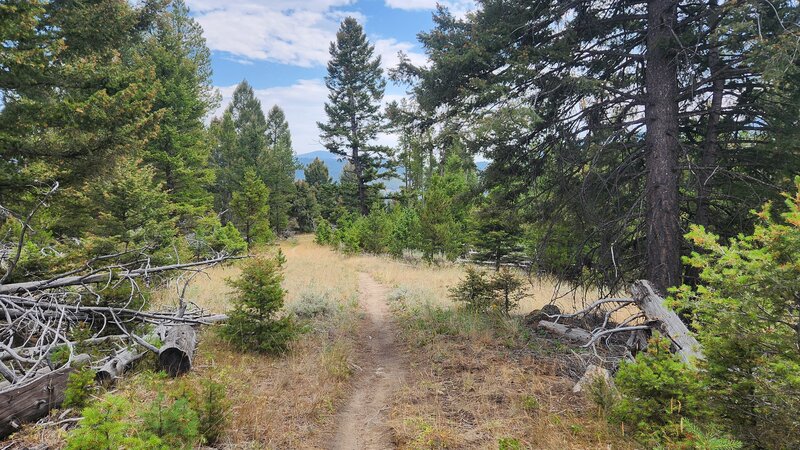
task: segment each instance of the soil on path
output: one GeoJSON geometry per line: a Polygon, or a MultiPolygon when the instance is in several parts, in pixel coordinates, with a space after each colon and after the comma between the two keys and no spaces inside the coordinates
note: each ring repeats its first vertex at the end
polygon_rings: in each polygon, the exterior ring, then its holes
{"type": "Polygon", "coordinates": [[[338,428],[332,448],[336,450],[386,449],[394,447],[387,421],[389,406],[391,395],[402,383],[405,376],[405,363],[402,353],[402,348],[396,337],[396,330],[386,301],[387,289],[366,273],[359,273],[360,304],[366,314],[357,351],[357,363],[361,370],[355,383],[353,394],[338,418],[338,428]]]}

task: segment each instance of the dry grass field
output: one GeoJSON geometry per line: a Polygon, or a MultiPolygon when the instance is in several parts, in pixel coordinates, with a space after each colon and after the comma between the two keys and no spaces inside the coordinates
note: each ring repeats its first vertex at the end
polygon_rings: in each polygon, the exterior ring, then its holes
{"type": "MultiPolygon", "coordinates": [[[[352,393],[359,375],[364,314],[358,303],[359,272],[367,273],[387,288],[389,305],[402,351],[405,381],[393,390],[386,414],[391,440],[398,448],[413,449],[529,448],[534,449],[621,449],[634,448],[607,425],[591,401],[570,391],[575,381],[568,378],[563,366],[568,349],[533,335],[516,319],[478,317],[464,311],[448,297],[448,290],[463,274],[463,266],[412,264],[384,257],[367,255],[347,256],[313,243],[313,236],[302,236],[279,243],[286,258],[284,287],[287,291],[286,309],[299,311],[311,300],[327,302],[334,312],[316,319],[285,356],[272,357],[234,351],[209,328],[202,333],[193,371],[178,380],[164,379],[146,371],[127,376],[111,391],[143,406],[154,398],[158,389],[178,389],[181,383],[197,384],[209,378],[224,384],[232,407],[219,448],[288,449],[329,448],[337,430],[338,415],[352,393]]],[[[192,281],[187,297],[210,312],[224,312],[230,308],[231,291],[225,281],[239,275],[238,262],[224,267],[214,267],[192,281]]],[[[515,314],[519,317],[545,304],[568,290],[548,280],[536,280],[515,314]]],[[[48,441],[52,448],[63,447],[63,434],[52,435],[31,426],[17,441],[23,443],[48,441]]],[[[580,295],[566,295],[557,302],[565,311],[580,303],[580,295]]],[[[166,288],[154,300],[164,306],[175,298],[175,288],[166,288]]],[[[258,250],[263,253],[276,253],[276,245],[258,250]]]]}

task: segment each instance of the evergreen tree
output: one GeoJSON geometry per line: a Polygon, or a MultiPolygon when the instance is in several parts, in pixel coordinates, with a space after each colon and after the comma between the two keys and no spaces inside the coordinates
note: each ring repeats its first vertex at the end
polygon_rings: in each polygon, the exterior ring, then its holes
{"type": "Polygon", "coordinates": [[[361,25],[351,16],[342,22],[335,41],[330,46],[331,58],[327,66],[328,73],[325,80],[329,93],[325,108],[328,119],[327,123],[318,123],[322,141],[328,150],[346,159],[351,165],[356,184],[357,209],[363,216],[369,212],[368,187],[373,181],[390,176],[390,149],[371,145],[378,133],[383,127],[380,105],[385,87],[380,57],[374,57],[374,46],[369,43],[361,25]]]}
{"type": "Polygon", "coordinates": [[[209,137],[212,143],[211,163],[215,169],[216,179],[214,189],[214,207],[227,222],[231,219],[231,213],[229,207],[233,192],[238,188],[239,177],[238,168],[242,166],[238,158],[236,129],[230,112],[226,111],[221,118],[213,118],[209,128],[209,137]]]}
{"type": "Polygon", "coordinates": [[[153,63],[160,86],[153,105],[153,110],[159,113],[159,131],[146,148],[145,161],[157,168],[157,180],[162,181],[173,203],[181,225],[185,229],[192,226],[196,220],[211,209],[213,199],[209,189],[213,181],[213,172],[209,165],[210,148],[203,121],[208,112],[216,105],[217,99],[211,81],[210,52],[206,46],[200,26],[191,16],[184,0],[174,0],[164,14],[160,15],[155,23],[151,38],[146,42],[144,50],[153,63]]]}
{"type": "Polygon", "coordinates": [[[309,232],[314,231],[317,218],[321,216],[320,208],[313,188],[305,181],[299,180],[295,182],[295,194],[291,206],[291,216],[296,222],[297,229],[302,232],[309,232]]]}
{"type": "Polygon", "coordinates": [[[273,258],[256,257],[252,259],[243,267],[241,277],[229,283],[236,291],[233,310],[229,315],[229,319],[220,330],[220,334],[233,345],[240,349],[268,353],[282,353],[288,350],[288,345],[298,331],[290,315],[280,315],[286,293],[281,284],[283,280],[282,267],[285,261],[281,253],[273,258]]]}
{"type": "Polygon", "coordinates": [[[261,103],[256,97],[253,89],[245,79],[234,90],[231,102],[225,111],[230,113],[236,130],[238,161],[241,165],[237,169],[244,173],[245,167],[256,167],[263,157],[263,153],[267,147],[267,139],[266,134],[267,126],[261,103]]]}
{"type": "MultiPolygon", "coordinates": [[[[113,167],[118,157],[134,154],[142,149],[154,132],[156,115],[153,111],[153,97],[159,89],[155,74],[137,50],[142,41],[142,29],[147,28],[159,11],[156,2],[137,8],[123,0],[107,1],[94,0],[82,2],[17,1],[0,4],[0,68],[0,94],[3,98],[0,113],[0,202],[4,207],[25,210],[29,206],[20,203],[31,185],[60,183],[62,190],[55,196],[60,199],[74,194],[89,180],[113,167]]],[[[52,226],[60,232],[76,235],[80,230],[63,228],[56,219],[52,226]]],[[[58,208],[68,202],[59,201],[50,210],[52,214],[68,213],[58,208]]]]}
{"type": "Polygon", "coordinates": [[[740,229],[730,224],[746,224],[747,211],[757,206],[764,197],[775,197],[800,166],[800,159],[791,147],[774,148],[773,136],[793,133],[772,107],[790,104],[781,85],[797,89],[794,66],[780,55],[784,72],[774,80],[766,75],[764,54],[784,54],[793,31],[784,25],[796,22],[798,10],[792,1],[779,1],[756,7],[749,3],[711,2],[693,5],[669,0],[650,1],[572,2],[482,0],[475,13],[459,20],[442,8],[435,16],[435,30],[419,35],[433,63],[421,69],[404,62],[400,70],[406,79],[416,80],[415,98],[425,112],[416,123],[432,120],[444,125],[449,119],[475,126],[471,149],[485,153],[493,161],[484,178],[491,185],[509,185],[523,198],[532,194],[537,204],[530,218],[544,227],[560,223],[564,210],[576,214],[577,226],[590,225],[589,240],[573,239],[576,247],[612,288],[623,277],[646,276],[661,290],[680,283],[681,222],[697,213],[734,235],[740,229]],[[774,157],[781,154],[785,163],[776,167],[774,157]]]}
{"type": "Polygon", "coordinates": [[[286,230],[292,201],[295,189],[294,178],[295,171],[298,167],[292,147],[290,131],[283,110],[276,105],[269,111],[266,121],[266,149],[261,166],[263,179],[270,190],[270,223],[274,231],[280,235],[286,230]]]}
{"type": "Polygon", "coordinates": [[[236,225],[243,232],[248,246],[255,242],[263,242],[270,239],[269,224],[269,190],[253,168],[247,168],[241,183],[241,190],[233,193],[230,205],[236,225]]]}
{"type": "Polygon", "coordinates": [[[304,179],[309,185],[315,188],[332,183],[332,179],[329,175],[329,171],[325,163],[317,157],[304,169],[304,179]]]}
{"type": "Polygon", "coordinates": [[[92,232],[94,236],[114,246],[100,245],[97,250],[101,253],[110,253],[135,249],[145,249],[150,252],[168,247],[177,232],[173,221],[170,217],[170,203],[161,183],[154,180],[155,170],[131,158],[123,158],[114,169],[91,187],[88,198],[91,203],[95,218],[92,232]]]}
{"type": "Polygon", "coordinates": [[[488,259],[495,262],[495,271],[500,269],[502,258],[520,249],[520,242],[521,228],[519,208],[504,197],[500,187],[495,187],[484,199],[475,212],[475,235],[474,244],[483,254],[483,259],[488,259]]]}
{"type": "MultiPolygon", "coordinates": [[[[237,86],[221,120],[212,121],[211,131],[214,138],[213,160],[217,170],[218,179],[215,188],[216,196],[215,203],[218,211],[229,211],[233,193],[242,189],[241,184],[247,170],[252,169],[257,170],[264,160],[267,146],[266,135],[266,120],[262,110],[260,101],[256,98],[253,89],[245,80],[237,86]]],[[[224,214],[223,218],[230,221],[230,214],[224,214]]]]}
{"type": "Polygon", "coordinates": [[[339,217],[335,214],[338,204],[338,186],[333,183],[326,165],[322,160],[316,158],[304,169],[304,176],[305,180],[313,191],[321,217],[334,224],[339,217]]]}

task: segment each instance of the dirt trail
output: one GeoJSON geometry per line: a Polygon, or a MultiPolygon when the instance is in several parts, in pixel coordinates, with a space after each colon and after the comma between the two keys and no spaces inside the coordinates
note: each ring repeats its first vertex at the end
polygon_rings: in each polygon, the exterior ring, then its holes
{"type": "Polygon", "coordinates": [[[401,384],[405,376],[405,362],[402,355],[402,349],[396,339],[396,332],[386,300],[387,289],[366,273],[359,273],[360,305],[366,312],[357,364],[363,369],[356,380],[353,393],[348,403],[338,418],[338,429],[332,448],[336,450],[367,449],[384,449],[393,448],[389,427],[386,423],[391,395],[401,384]]]}

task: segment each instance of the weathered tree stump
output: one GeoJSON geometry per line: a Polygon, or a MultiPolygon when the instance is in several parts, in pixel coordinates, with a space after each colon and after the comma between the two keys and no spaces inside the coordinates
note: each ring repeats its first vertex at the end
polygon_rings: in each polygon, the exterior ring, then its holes
{"type": "Polygon", "coordinates": [[[195,330],[190,325],[177,325],[169,328],[166,333],[164,343],[159,352],[158,359],[159,367],[164,370],[171,376],[178,376],[190,370],[192,366],[192,361],[195,349],[197,343],[195,330]]]}

